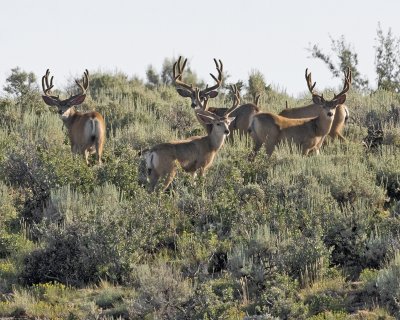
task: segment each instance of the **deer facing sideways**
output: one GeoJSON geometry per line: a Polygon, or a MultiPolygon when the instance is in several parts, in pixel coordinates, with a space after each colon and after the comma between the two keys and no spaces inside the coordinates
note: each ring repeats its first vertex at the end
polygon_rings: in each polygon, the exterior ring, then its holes
{"type": "MultiPolygon", "coordinates": [[[[183,170],[190,173],[194,176],[198,172],[200,176],[203,176],[207,168],[210,167],[218,150],[222,147],[227,136],[230,134],[229,125],[235,118],[229,116],[238,106],[240,99],[237,89],[233,91],[236,93],[233,106],[227,110],[223,116],[218,116],[210,112],[200,109],[196,111],[199,121],[211,127],[210,132],[205,136],[201,136],[191,137],[185,140],[167,143],[162,143],[142,152],[145,155],[147,172],[150,179],[150,191],[154,191],[159,180],[164,178],[162,189],[164,192],[168,187],[176,175],[177,163],[179,163],[183,170]]],[[[200,96],[200,90],[196,87],[195,91],[198,105],[201,105],[200,96]]]]}
{"type": "Polygon", "coordinates": [[[97,160],[100,165],[102,161],[101,159],[105,137],[105,123],[101,114],[97,112],[88,112],[82,113],[75,110],[74,106],[82,104],[86,97],[86,92],[89,85],[89,74],[87,69],[84,73],[84,76],[81,85],[76,79],[76,84],[80,87],[82,93],[72,96],[68,99],[62,100],[57,96],[51,95],[51,90],[53,87],[53,76],[49,82],[50,71],[47,69],[46,73],[42,78],[42,86],[44,94],[42,97],[45,103],[50,106],[55,106],[58,108],[58,112],[67,130],[71,145],[71,149],[73,153],[83,155],[88,165],[88,158],[90,154],[97,153],[97,160]]]}
{"type": "MultiPolygon", "coordinates": [[[[207,107],[208,99],[216,97],[219,93],[215,90],[221,86],[222,82],[223,65],[221,61],[214,60],[218,73],[218,77],[216,77],[210,73],[211,77],[215,80],[216,84],[199,91],[199,104],[196,95],[196,91],[193,85],[189,85],[182,81],[182,75],[187,62],[187,58],[181,63],[182,56],[173,64],[173,77],[177,92],[183,97],[187,97],[191,98],[191,107],[196,109],[201,108],[202,110],[210,112],[222,117],[226,114],[228,108],[219,108],[207,107]]],[[[230,123],[229,130],[232,132],[237,130],[240,135],[246,135],[252,116],[260,111],[259,107],[255,104],[249,103],[237,107],[230,115],[236,119],[230,123]]],[[[204,124],[198,117],[198,113],[195,114],[206,130],[208,134],[212,127],[208,124],[204,124]]]]}
{"type": "MultiPolygon", "coordinates": [[[[337,106],[331,128],[329,132],[329,136],[334,139],[334,137],[344,141],[347,140],[343,137],[342,132],[347,120],[349,117],[349,112],[347,106],[343,104],[337,106]]],[[[318,116],[320,111],[320,105],[315,103],[307,106],[293,108],[288,108],[286,103],[286,109],[279,113],[279,115],[289,118],[293,118],[297,119],[302,118],[309,118],[318,116]]],[[[350,77],[348,80],[350,85],[351,81],[351,73],[346,73],[350,77]]],[[[310,91],[313,96],[314,101],[314,92],[310,90],[309,85],[308,87],[310,91]]],[[[306,81],[308,81],[307,78],[307,72],[306,75],[306,81]]]]}
{"type": "Polygon", "coordinates": [[[250,161],[254,158],[261,147],[265,143],[266,153],[270,156],[278,143],[285,140],[299,145],[304,155],[306,155],[313,150],[319,155],[319,149],[331,129],[334,119],[337,106],[343,104],[346,99],[346,93],[350,88],[351,73],[349,68],[345,74],[344,86],[341,92],[329,101],[325,100],[322,95],[318,95],[314,90],[316,83],[312,84],[311,75],[306,68],[306,76],[308,88],[313,95],[313,100],[314,104],[319,106],[319,112],[315,118],[292,119],[270,113],[259,113],[253,117],[251,124],[248,130],[254,142],[254,148],[249,157],[250,161]]]}

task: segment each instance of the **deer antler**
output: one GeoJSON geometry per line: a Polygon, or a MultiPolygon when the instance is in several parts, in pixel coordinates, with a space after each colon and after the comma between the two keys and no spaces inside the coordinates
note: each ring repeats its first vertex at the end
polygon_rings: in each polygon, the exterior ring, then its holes
{"type": "Polygon", "coordinates": [[[317,94],[314,90],[314,88],[316,84],[316,82],[312,83],[311,73],[312,72],[308,73],[308,68],[306,68],[305,75],[306,80],[308,88],[310,92],[313,96],[317,96],[321,98],[322,101],[324,101],[323,94],[321,95],[317,94]]]}
{"type": "Polygon", "coordinates": [[[89,85],[89,73],[87,69],[86,68],[83,76],[82,79],[82,84],[77,80],[75,80],[76,84],[79,86],[82,91],[82,92],[76,95],[72,96],[64,101],[64,104],[69,106],[81,104],[85,99],[87,90],[89,85]]]}
{"type": "Polygon", "coordinates": [[[260,97],[262,95],[259,93],[255,95],[254,102],[255,105],[258,106],[260,97]]]}
{"type": "Polygon", "coordinates": [[[224,113],[224,117],[229,117],[230,114],[239,106],[240,102],[240,94],[239,90],[238,90],[236,85],[231,85],[232,95],[233,93],[234,98],[233,105],[224,113]]]}
{"type": "Polygon", "coordinates": [[[333,100],[334,100],[345,94],[349,90],[352,79],[352,75],[351,71],[349,67],[347,67],[347,68],[344,72],[345,77],[344,84],[342,91],[338,94],[336,95],[335,93],[333,100]]]}
{"type": "Polygon", "coordinates": [[[49,69],[47,69],[45,74],[42,78],[42,85],[43,91],[46,96],[50,96],[51,90],[54,87],[53,82],[53,76],[51,77],[50,84],[48,78],[50,74],[50,73],[49,69]]]}
{"type": "Polygon", "coordinates": [[[186,89],[192,92],[194,92],[194,89],[192,84],[190,85],[187,84],[182,81],[182,75],[187,62],[187,59],[184,60],[182,66],[181,63],[182,56],[180,56],[173,66],[173,76],[175,85],[177,85],[186,89]],[[179,74],[176,74],[176,70],[177,72],[179,74]]]}
{"type": "Polygon", "coordinates": [[[216,117],[217,116],[213,113],[207,110],[208,97],[207,96],[204,100],[204,104],[202,104],[200,97],[200,89],[196,87],[194,90],[196,99],[197,101],[197,105],[201,108],[196,108],[196,112],[211,117],[215,119],[216,117]]]}
{"type": "Polygon", "coordinates": [[[216,66],[216,68],[218,72],[218,78],[216,77],[211,73],[210,72],[210,76],[214,79],[216,83],[214,86],[209,87],[207,86],[203,91],[202,89],[202,94],[205,95],[209,92],[217,89],[221,86],[222,82],[223,69],[223,65],[221,60],[219,60],[217,61],[214,57],[214,62],[216,66]]]}
{"type": "Polygon", "coordinates": [[[81,88],[82,92],[82,94],[85,94],[89,85],[89,73],[87,69],[85,69],[84,76],[82,78],[82,84],[79,83],[78,80],[75,80],[76,84],[81,88]]]}

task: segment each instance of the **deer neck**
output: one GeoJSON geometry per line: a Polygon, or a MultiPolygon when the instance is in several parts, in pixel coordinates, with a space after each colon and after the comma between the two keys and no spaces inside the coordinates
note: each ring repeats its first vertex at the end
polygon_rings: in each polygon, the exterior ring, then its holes
{"type": "Polygon", "coordinates": [[[318,117],[312,120],[313,122],[315,132],[317,136],[324,136],[328,134],[330,132],[334,117],[334,115],[330,117],[328,117],[323,111],[318,117]]]}
{"type": "Polygon", "coordinates": [[[74,107],[71,107],[65,112],[61,115],[61,118],[65,127],[69,130],[72,126],[73,122],[74,122],[76,113],[77,113],[74,107]]]}
{"type": "Polygon", "coordinates": [[[221,148],[224,143],[226,136],[225,134],[222,134],[215,131],[213,127],[210,133],[207,137],[208,138],[210,147],[212,151],[217,151],[221,148]]]}

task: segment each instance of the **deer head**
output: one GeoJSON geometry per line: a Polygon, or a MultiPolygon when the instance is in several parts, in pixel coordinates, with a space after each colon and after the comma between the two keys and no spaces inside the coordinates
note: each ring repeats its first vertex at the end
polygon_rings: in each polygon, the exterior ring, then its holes
{"type": "Polygon", "coordinates": [[[86,92],[89,85],[89,74],[87,69],[85,70],[84,75],[82,80],[82,84],[75,80],[76,84],[78,85],[82,92],[79,94],[70,97],[62,101],[58,96],[51,95],[51,89],[54,87],[53,82],[53,75],[50,80],[49,79],[50,72],[48,68],[45,74],[42,78],[42,86],[44,95],[42,97],[45,103],[50,106],[57,106],[59,115],[65,116],[68,114],[68,110],[72,107],[83,103],[86,97],[86,92]]]}
{"type": "Polygon", "coordinates": [[[345,76],[343,89],[339,94],[335,94],[332,100],[325,100],[324,96],[316,93],[314,89],[317,82],[312,83],[311,74],[312,73],[308,73],[308,69],[306,69],[305,74],[307,85],[309,90],[312,95],[312,97],[314,104],[319,105],[323,108],[326,113],[327,117],[333,117],[335,113],[335,110],[337,106],[344,103],[346,99],[346,94],[350,87],[351,81],[351,71],[348,67],[344,73],[345,76]]]}
{"type": "MultiPolygon", "coordinates": [[[[240,95],[239,91],[235,85],[231,85],[232,93],[234,97],[233,105],[225,111],[223,115],[219,116],[207,110],[205,106],[207,104],[208,98],[206,98],[202,102],[200,96],[201,90],[195,87],[195,92],[196,102],[199,107],[196,111],[196,116],[203,124],[208,125],[212,125],[213,130],[225,130],[224,133],[227,137],[230,133],[229,128],[229,124],[234,121],[235,117],[230,117],[230,115],[233,111],[237,109],[240,103],[240,95]]],[[[206,130],[211,132],[211,130],[206,130]]]]}
{"type": "MultiPolygon", "coordinates": [[[[195,89],[192,84],[189,85],[182,81],[182,75],[187,62],[187,58],[181,64],[181,55],[178,60],[174,63],[173,68],[173,72],[174,82],[177,88],[177,92],[183,97],[190,97],[192,102],[191,104],[192,108],[200,107],[197,102],[197,99],[195,89]]],[[[200,100],[202,102],[202,106],[207,110],[207,102],[209,98],[215,98],[218,94],[217,89],[221,86],[222,82],[223,65],[221,60],[213,59],[218,73],[218,77],[216,77],[210,73],[211,77],[215,80],[216,84],[210,87],[206,86],[207,87],[199,92],[200,100]]]]}

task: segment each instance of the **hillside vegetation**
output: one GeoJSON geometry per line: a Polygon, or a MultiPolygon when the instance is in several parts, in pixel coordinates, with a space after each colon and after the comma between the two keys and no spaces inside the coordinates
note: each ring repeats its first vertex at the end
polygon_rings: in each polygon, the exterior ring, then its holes
{"type": "MultiPolygon", "coordinates": [[[[197,121],[188,101],[180,97],[172,85],[148,85],[120,74],[91,74],[90,95],[78,110],[97,110],[106,118],[107,136],[102,166],[95,165],[94,156],[89,167],[81,157],[73,156],[61,121],[55,111],[45,105],[36,86],[0,98],[0,317],[39,319],[387,319],[400,318],[400,165],[400,95],[385,91],[377,91],[368,95],[351,88],[346,103],[352,113],[344,133],[348,142],[327,141],[319,156],[303,156],[294,146],[283,144],[268,160],[263,150],[251,164],[247,160],[252,141],[236,138],[224,145],[205,177],[195,180],[180,169],[169,192],[149,194],[143,186],[143,162],[137,152],[158,143],[205,133],[197,121]]],[[[279,112],[288,100],[289,107],[310,103],[309,94],[297,100],[269,87],[261,97],[260,106],[264,111],[279,112]]],[[[228,95],[223,92],[209,104],[216,106],[232,105],[228,95]]],[[[324,96],[332,96],[333,92],[328,89],[324,96]]]]}

